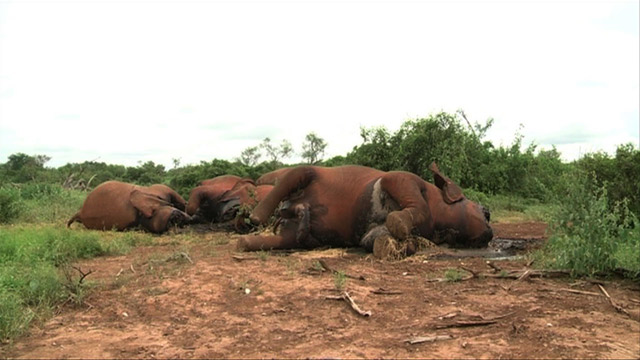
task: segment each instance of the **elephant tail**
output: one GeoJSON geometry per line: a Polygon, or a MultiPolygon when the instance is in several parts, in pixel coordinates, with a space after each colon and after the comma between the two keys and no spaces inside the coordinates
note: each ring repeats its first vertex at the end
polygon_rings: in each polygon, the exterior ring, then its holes
{"type": "Polygon", "coordinates": [[[69,219],[67,223],[67,227],[70,227],[72,223],[76,222],[76,221],[81,223],[80,211],[79,211],[70,219],[69,219]]]}

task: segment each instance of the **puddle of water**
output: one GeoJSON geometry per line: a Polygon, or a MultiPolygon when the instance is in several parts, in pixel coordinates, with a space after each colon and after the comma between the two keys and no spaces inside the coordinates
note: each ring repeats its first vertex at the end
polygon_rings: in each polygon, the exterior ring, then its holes
{"type": "Polygon", "coordinates": [[[449,249],[444,253],[434,254],[429,257],[433,259],[454,259],[474,257],[484,258],[488,260],[515,260],[524,258],[524,256],[520,254],[530,248],[536,242],[529,239],[515,239],[497,238],[488,243],[488,248],[472,249],[449,249]]]}

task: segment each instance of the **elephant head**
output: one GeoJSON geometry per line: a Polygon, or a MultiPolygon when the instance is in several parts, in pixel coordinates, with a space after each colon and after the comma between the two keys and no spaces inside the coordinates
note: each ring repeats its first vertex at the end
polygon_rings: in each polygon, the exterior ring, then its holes
{"type": "Polygon", "coordinates": [[[175,191],[169,187],[163,184],[155,184],[148,187],[148,191],[153,194],[159,197],[169,203],[174,207],[184,212],[186,208],[186,201],[175,191]]]}
{"type": "Polygon", "coordinates": [[[273,187],[268,185],[256,186],[252,180],[246,179],[242,179],[234,184],[231,190],[221,186],[208,185],[196,187],[191,192],[187,208],[187,213],[194,216],[195,221],[207,221],[222,222],[230,220],[234,218],[242,205],[253,207],[273,187]]]}
{"type": "Polygon", "coordinates": [[[434,161],[429,168],[433,174],[437,191],[432,191],[429,195],[434,199],[429,202],[432,208],[431,212],[434,218],[435,235],[433,241],[437,243],[446,243],[454,247],[484,247],[493,238],[493,233],[489,224],[490,218],[490,213],[488,209],[467,199],[463,194],[461,188],[450,179],[441,173],[434,161]]]}
{"type": "Polygon", "coordinates": [[[234,205],[228,203],[233,199],[229,198],[223,198],[227,193],[238,187],[246,185],[255,186],[252,179],[245,179],[232,175],[226,175],[203,181],[204,185],[198,186],[191,191],[186,210],[189,215],[193,216],[195,222],[211,221],[218,222],[223,221],[223,214],[228,211],[228,207],[234,205]]]}

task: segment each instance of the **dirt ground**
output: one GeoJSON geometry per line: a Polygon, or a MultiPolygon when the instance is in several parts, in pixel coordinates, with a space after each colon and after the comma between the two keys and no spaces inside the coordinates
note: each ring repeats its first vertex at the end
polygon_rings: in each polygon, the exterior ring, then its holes
{"type": "MultiPolygon", "coordinates": [[[[640,358],[640,289],[638,284],[621,280],[605,280],[602,285],[615,302],[630,315],[615,310],[596,283],[565,277],[556,278],[538,277],[534,271],[517,280],[528,268],[526,258],[491,259],[499,271],[487,265],[487,258],[475,256],[456,256],[455,252],[436,247],[401,261],[381,261],[357,249],[333,249],[293,252],[236,253],[234,236],[220,232],[188,236],[171,234],[156,238],[158,245],[137,248],[125,256],[98,258],[76,264],[84,271],[94,271],[86,278],[96,287],[82,305],[63,307],[59,314],[14,342],[0,347],[0,356],[14,358],[411,358],[640,358]],[[363,312],[370,311],[370,316],[359,315],[347,302],[339,299],[345,290],[363,312]],[[459,270],[463,280],[453,282],[453,270],[461,267],[479,273],[473,278],[471,272],[459,270]],[[331,270],[342,271],[346,276],[338,275],[331,270]],[[321,272],[323,262],[329,269],[321,272]],[[425,341],[412,344],[410,340],[425,341]]],[[[495,224],[496,236],[521,239],[535,245],[543,241],[546,225],[539,223],[495,224]]]]}

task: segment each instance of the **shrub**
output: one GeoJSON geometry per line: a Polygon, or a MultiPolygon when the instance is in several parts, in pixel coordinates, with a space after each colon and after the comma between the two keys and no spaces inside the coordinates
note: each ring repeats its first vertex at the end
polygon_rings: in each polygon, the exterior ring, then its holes
{"type": "Polygon", "coordinates": [[[628,276],[635,277],[640,274],[640,223],[635,215],[630,211],[626,200],[610,204],[606,184],[599,186],[592,177],[579,172],[572,176],[574,185],[562,201],[551,227],[553,234],[542,254],[543,264],[549,267],[570,269],[574,275],[609,274],[621,270],[628,276]]]}
{"type": "Polygon", "coordinates": [[[19,191],[15,188],[7,187],[0,187],[0,223],[9,223],[13,221],[19,217],[23,209],[23,205],[20,199],[19,191]]]}

